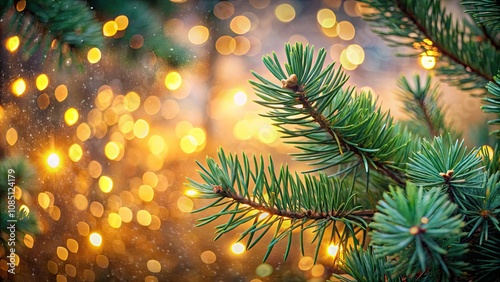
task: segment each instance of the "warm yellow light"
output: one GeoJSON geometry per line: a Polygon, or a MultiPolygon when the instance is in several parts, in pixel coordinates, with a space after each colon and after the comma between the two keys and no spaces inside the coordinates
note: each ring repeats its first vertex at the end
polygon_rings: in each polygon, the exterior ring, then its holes
{"type": "Polygon", "coordinates": [[[111,227],[115,228],[119,228],[121,226],[122,222],[122,220],[119,214],[115,213],[110,213],[108,216],[108,223],[111,227]]]}
{"type": "Polygon", "coordinates": [[[483,145],[479,151],[478,150],[477,156],[482,158],[486,156],[488,156],[489,160],[491,161],[493,158],[494,151],[492,147],[488,145],[483,145]]]}
{"type": "Polygon", "coordinates": [[[44,209],[46,209],[50,206],[51,202],[51,200],[47,193],[43,192],[40,192],[37,199],[38,200],[38,204],[44,209]]]}
{"type": "Polygon", "coordinates": [[[295,10],[293,6],[289,4],[282,4],[278,6],[277,6],[274,12],[275,12],[275,14],[276,18],[282,22],[289,22],[293,20],[295,18],[296,14],[295,10]]]}
{"type": "Polygon", "coordinates": [[[153,200],[154,196],[154,191],[151,186],[145,184],[140,186],[138,191],[139,197],[139,198],[145,202],[150,202],[153,200]]]}
{"type": "Polygon", "coordinates": [[[79,113],[77,109],[73,108],[69,108],[65,113],[64,117],[65,119],[66,124],[67,124],[70,126],[74,125],[79,119],[79,113]]]}
{"type": "Polygon", "coordinates": [[[102,242],[102,237],[99,233],[95,232],[94,232],[90,234],[89,239],[90,243],[95,246],[97,247],[101,246],[102,242]]]}
{"type": "Polygon", "coordinates": [[[193,189],[190,189],[185,191],[185,195],[192,197],[197,195],[198,193],[197,191],[193,189]]]}
{"type": "Polygon", "coordinates": [[[30,212],[30,211],[29,207],[23,204],[23,205],[20,206],[19,211],[22,213],[29,214],[30,212]]]}
{"type": "Polygon", "coordinates": [[[180,87],[182,83],[182,79],[181,75],[177,72],[176,71],[172,71],[167,74],[165,78],[165,86],[170,90],[176,90],[180,87]]]}
{"type": "Polygon", "coordinates": [[[363,49],[360,45],[356,44],[350,44],[346,49],[346,54],[345,54],[348,60],[353,64],[358,65],[362,64],[365,58],[365,54],[363,49]]]}
{"type": "Polygon", "coordinates": [[[114,21],[109,21],[104,24],[102,29],[103,33],[103,35],[107,37],[111,37],[113,36],[117,33],[118,29],[118,24],[114,21]]]}
{"type": "Polygon", "coordinates": [[[238,242],[239,243],[235,243],[231,245],[231,251],[235,254],[239,254],[237,255],[241,254],[245,252],[245,247],[242,243],[238,242]]]}
{"type": "Polygon", "coordinates": [[[130,222],[133,218],[133,214],[130,208],[126,207],[120,207],[118,213],[119,214],[122,221],[122,222],[126,222],[126,223],[130,222]]]}
{"type": "Polygon", "coordinates": [[[355,29],[353,25],[353,24],[348,21],[341,21],[340,23],[339,21],[339,26],[340,30],[339,35],[340,38],[347,41],[353,39],[355,35],[355,29]]]}
{"type": "Polygon", "coordinates": [[[216,17],[223,20],[223,19],[227,19],[231,17],[234,13],[234,6],[231,2],[227,1],[221,1],[216,4],[213,9],[213,12],[216,17]]]}
{"type": "Polygon", "coordinates": [[[21,96],[26,90],[26,82],[21,78],[17,78],[12,84],[11,89],[13,94],[17,96],[21,96]]]}
{"type": "Polygon", "coordinates": [[[230,36],[226,35],[225,35],[218,38],[215,45],[216,49],[219,53],[223,55],[227,55],[232,54],[236,47],[236,40],[230,36]]]}
{"type": "Polygon", "coordinates": [[[236,105],[241,106],[245,104],[246,104],[247,100],[247,95],[246,93],[242,91],[239,91],[235,93],[233,97],[233,100],[236,105]]]}
{"type": "Polygon", "coordinates": [[[436,64],[436,57],[434,56],[427,55],[426,52],[423,52],[420,57],[420,63],[424,69],[425,69],[429,70],[434,68],[436,64]]]}
{"type": "Polygon", "coordinates": [[[266,212],[263,212],[259,215],[258,220],[263,220],[269,216],[270,214],[266,212]]]}
{"type": "Polygon", "coordinates": [[[198,146],[202,145],[205,141],[206,139],[206,135],[205,131],[201,128],[195,127],[190,130],[188,134],[193,137],[194,137],[196,141],[196,145],[198,146]]]}
{"type": "Polygon", "coordinates": [[[113,181],[110,177],[106,176],[101,176],[99,179],[99,186],[102,192],[107,193],[108,193],[112,190],[113,186],[113,181]]]}
{"type": "Polygon", "coordinates": [[[83,154],[83,151],[80,145],[76,144],[72,144],[74,145],[71,145],[68,151],[69,158],[74,162],[78,162],[81,158],[83,154]]]}
{"type": "Polygon", "coordinates": [[[247,140],[251,138],[253,133],[251,121],[245,119],[239,121],[234,125],[233,130],[233,134],[237,139],[242,140],[247,140]]]}
{"type": "Polygon", "coordinates": [[[57,168],[60,164],[60,157],[55,153],[50,153],[46,160],[49,167],[53,168],[57,168]]]}
{"type": "Polygon", "coordinates": [[[188,33],[188,38],[191,43],[198,45],[200,45],[204,43],[208,40],[209,36],[209,31],[207,27],[200,25],[198,25],[191,28],[188,33]]]}
{"type": "Polygon", "coordinates": [[[337,245],[332,244],[328,246],[327,250],[327,254],[332,257],[335,257],[337,254],[339,250],[339,246],[337,245]]]}
{"type": "Polygon", "coordinates": [[[76,134],[79,140],[84,141],[85,141],[90,138],[91,134],[91,129],[89,125],[85,123],[81,123],[77,128],[76,134]]]}
{"type": "Polygon", "coordinates": [[[60,102],[64,101],[67,97],[68,95],[68,91],[67,87],[63,84],[56,87],[55,92],[55,96],[57,101],[60,102]]]}
{"type": "Polygon", "coordinates": [[[101,57],[101,52],[97,47],[93,47],[95,48],[92,48],[88,51],[87,56],[88,61],[92,64],[94,64],[100,61],[101,57]]]}
{"type": "Polygon", "coordinates": [[[161,265],[159,261],[155,260],[149,260],[147,263],[147,267],[150,272],[155,273],[159,273],[161,270],[161,265]]]}
{"type": "Polygon", "coordinates": [[[40,74],[36,79],[36,86],[38,90],[42,91],[48,86],[49,80],[47,75],[45,74],[40,74]]]}
{"type": "Polygon", "coordinates": [[[124,30],[128,27],[129,21],[127,16],[123,15],[120,15],[116,17],[114,21],[117,25],[117,28],[119,31],[124,30]]]}
{"type": "Polygon", "coordinates": [[[269,144],[274,142],[277,138],[277,133],[271,125],[265,125],[259,129],[257,136],[260,141],[266,144],[269,144]]]}
{"type": "Polygon", "coordinates": [[[331,28],[335,25],[336,21],[336,17],[335,13],[331,10],[327,8],[325,8],[320,10],[319,10],[317,14],[317,20],[320,25],[325,28],[331,28]]]}
{"type": "Polygon", "coordinates": [[[14,146],[18,139],[18,134],[16,129],[14,128],[9,128],[6,133],[6,140],[7,142],[10,146],[14,146]]]}
{"type": "Polygon", "coordinates": [[[20,40],[18,36],[13,36],[8,38],[5,45],[7,50],[11,52],[14,52],[19,48],[20,44],[20,40]]]}
{"type": "Polygon", "coordinates": [[[237,16],[232,19],[230,23],[230,26],[231,30],[237,34],[244,34],[248,32],[250,30],[251,26],[251,21],[245,16],[244,16],[240,15],[242,16],[237,16]]]}
{"type": "Polygon", "coordinates": [[[124,102],[124,105],[127,111],[132,112],[139,108],[141,99],[138,93],[131,91],[125,95],[123,102],[124,102]]]}
{"type": "Polygon", "coordinates": [[[117,142],[111,141],[105,145],[105,154],[108,159],[113,160],[117,159],[120,153],[120,147],[117,142]]]}
{"type": "Polygon", "coordinates": [[[136,137],[141,139],[146,137],[149,133],[149,124],[145,121],[146,120],[140,119],[136,121],[133,128],[133,132],[136,137]]]}
{"type": "Polygon", "coordinates": [[[180,140],[180,144],[182,151],[188,154],[195,152],[197,148],[197,143],[196,138],[190,135],[186,135],[180,140]]]}
{"type": "Polygon", "coordinates": [[[144,210],[139,210],[136,215],[137,222],[141,225],[146,226],[150,225],[152,220],[152,216],[151,215],[148,211],[144,210]]]}
{"type": "Polygon", "coordinates": [[[157,135],[154,135],[150,137],[148,141],[148,147],[150,151],[154,154],[160,154],[164,152],[166,145],[164,140],[161,136],[157,135]]]}

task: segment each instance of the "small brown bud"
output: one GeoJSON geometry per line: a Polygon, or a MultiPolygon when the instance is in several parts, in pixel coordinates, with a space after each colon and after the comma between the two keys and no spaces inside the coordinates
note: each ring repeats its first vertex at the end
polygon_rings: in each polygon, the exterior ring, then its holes
{"type": "Polygon", "coordinates": [[[286,80],[284,79],[281,80],[281,81],[283,85],[282,88],[286,88],[293,89],[297,88],[298,84],[298,79],[296,75],[294,74],[290,75],[286,80]]]}
{"type": "Polygon", "coordinates": [[[414,226],[410,228],[410,233],[411,235],[415,235],[419,233],[419,228],[415,226],[414,226]]]}

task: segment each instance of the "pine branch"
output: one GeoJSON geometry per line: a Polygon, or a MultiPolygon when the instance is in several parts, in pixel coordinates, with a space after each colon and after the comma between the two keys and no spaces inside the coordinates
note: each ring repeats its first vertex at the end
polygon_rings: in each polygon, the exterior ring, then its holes
{"type": "Polygon", "coordinates": [[[436,69],[443,80],[464,90],[483,89],[486,83],[492,79],[493,75],[497,72],[500,65],[500,55],[498,50],[487,41],[476,42],[474,35],[463,30],[458,21],[454,20],[450,14],[441,6],[439,1],[431,0],[418,1],[414,0],[394,0],[390,1],[374,0],[362,0],[378,12],[364,15],[365,20],[369,21],[375,31],[393,46],[403,46],[418,48],[422,51],[427,52],[434,49],[444,55],[440,60],[445,63],[436,69]]]}
{"type": "MultiPolygon", "coordinates": [[[[397,83],[400,90],[398,93],[404,104],[406,112],[410,115],[410,120],[407,124],[411,125],[411,129],[419,129],[423,126],[428,128],[429,134],[423,135],[432,137],[441,135],[455,131],[445,124],[445,118],[446,112],[441,109],[439,105],[439,99],[441,95],[438,89],[438,85],[431,85],[431,76],[427,76],[422,83],[419,74],[412,77],[413,83],[410,83],[406,77],[402,76],[397,83]]],[[[453,132],[452,136],[457,136],[459,135],[453,132]]]]}
{"type": "Polygon", "coordinates": [[[389,177],[399,185],[404,185],[404,177],[401,171],[404,166],[404,161],[413,148],[410,143],[412,141],[408,133],[396,126],[388,113],[381,110],[367,93],[355,94],[353,88],[342,89],[348,77],[341,69],[334,69],[334,62],[323,68],[326,53],[323,48],[318,51],[316,62],[312,61],[314,48],[297,43],[294,47],[288,44],[285,47],[288,61],[285,65],[287,74],[283,71],[276,55],[263,57],[265,65],[283,85],[278,85],[253,72],[254,76],[261,82],[250,81],[261,100],[256,102],[271,109],[264,117],[271,118],[280,129],[288,143],[296,145],[302,152],[294,154],[297,160],[312,162],[317,168],[310,171],[317,171],[340,165],[347,165],[346,172],[363,163],[367,173],[371,167],[389,177]]]}
{"type": "Polygon", "coordinates": [[[500,21],[498,20],[500,17],[500,3],[495,0],[476,0],[472,1],[466,0],[461,0],[462,5],[466,6],[468,8],[464,11],[470,14],[477,23],[496,32],[500,31],[500,21]]]}
{"type": "MultiPolygon", "coordinates": [[[[484,105],[480,108],[486,113],[493,113],[500,114],[500,71],[494,78],[494,79],[487,84],[486,88],[491,96],[485,97],[482,100],[488,104],[484,105]]],[[[500,125],[500,118],[488,121],[490,125],[500,125]]],[[[500,130],[496,130],[489,133],[496,136],[497,138],[500,137],[500,130]]]]}
{"type": "MultiPolygon", "coordinates": [[[[226,233],[238,227],[247,228],[242,233],[238,241],[247,237],[247,249],[253,247],[271,228],[276,229],[263,260],[268,257],[275,244],[281,240],[286,239],[291,240],[293,230],[300,230],[301,248],[303,253],[303,238],[305,230],[312,230],[315,236],[312,242],[316,242],[315,259],[317,258],[322,241],[327,240],[345,246],[348,240],[358,241],[356,235],[360,232],[364,233],[368,222],[373,214],[372,210],[363,210],[357,203],[353,188],[346,183],[322,174],[318,178],[305,174],[302,180],[297,173],[293,174],[283,167],[276,173],[272,158],[269,159],[270,163],[266,166],[262,157],[250,159],[243,153],[241,162],[237,156],[227,155],[221,149],[218,154],[219,164],[212,158],[207,158],[207,167],[197,163],[202,169],[199,173],[205,183],[199,183],[189,178],[189,186],[198,191],[197,197],[201,198],[216,199],[212,203],[193,212],[199,212],[212,207],[223,207],[219,212],[199,220],[198,226],[207,224],[222,216],[229,216],[229,221],[216,227],[217,238],[226,233]]],[[[285,260],[292,245],[288,244],[285,253],[285,260]]]]}

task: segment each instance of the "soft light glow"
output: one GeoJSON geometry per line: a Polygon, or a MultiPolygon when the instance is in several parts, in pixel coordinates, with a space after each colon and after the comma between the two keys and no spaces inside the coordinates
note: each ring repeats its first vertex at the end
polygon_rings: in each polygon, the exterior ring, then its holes
{"type": "Polygon", "coordinates": [[[175,90],[179,89],[182,83],[182,79],[181,75],[177,72],[176,71],[172,71],[167,74],[165,78],[165,86],[170,90],[175,90]]]}
{"type": "Polygon", "coordinates": [[[251,27],[251,23],[249,19],[245,16],[236,16],[231,20],[230,25],[231,30],[237,34],[244,34],[248,32],[249,31],[251,27]]]}
{"type": "Polygon", "coordinates": [[[204,43],[208,40],[209,36],[209,31],[207,27],[200,25],[198,25],[191,28],[188,33],[188,38],[191,43],[198,45],[200,45],[204,43]]]}
{"type": "Polygon", "coordinates": [[[185,135],[180,141],[180,146],[183,152],[187,153],[188,154],[195,152],[197,148],[197,143],[196,138],[190,135],[185,135]]]}
{"type": "Polygon", "coordinates": [[[358,65],[362,64],[365,58],[365,54],[363,49],[360,45],[356,44],[350,44],[346,49],[346,56],[349,61],[353,64],[358,65]]]}
{"type": "Polygon", "coordinates": [[[18,139],[18,134],[15,128],[9,128],[6,133],[6,139],[7,143],[11,146],[14,146],[18,139]]]}
{"type": "Polygon", "coordinates": [[[154,191],[151,186],[147,185],[141,185],[138,190],[139,198],[145,202],[150,202],[153,200],[154,196],[154,191]]]}
{"type": "Polygon", "coordinates": [[[246,104],[247,100],[247,96],[245,92],[241,91],[239,91],[235,93],[233,97],[233,100],[236,105],[241,106],[245,104],[246,104]]]}
{"type": "Polygon", "coordinates": [[[13,36],[8,38],[5,45],[6,49],[10,52],[14,52],[19,48],[20,44],[20,40],[18,36],[13,36]]]}
{"type": "Polygon", "coordinates": [[[13,82],[11,87],[12,93],[16,96],[21,96],[26,90],[26,83],[23,78],[18,78],[13,82]]]}
{"type": "Polygon", "coordinates": [[[231,2],[227,1],[220,1],[222,2],[218,2],[214,7],[213,12],[216,17],[220,19],[227,19],[231,17],[234,13],[234,6],[231,2]]]}
{"type": "Polygon", "coordinates": [[[295,10],[293,6],[289,4],[282,4],[278,6],[277,6],[274,12],[275,12],[275,14],[276,18],[282,22],[289,22],[293,20],[295,18],[296,14],[295,10]]]}
{"type": "Polygon", "coordinates": [[[350,40],[354,38],[355,34],[355,29],[352,23],[351,23],[347,21],[342,21],[340,22],[339,23],[339,29],[340,27],[339,37],[344,40],[350,40]]]}
{"type": "Polygon", "coordinates": [[[185,195],[191,197],[195,196],[199,193],[197,191],[193,189],[190,189],[185,191],[185,195]]]}
{"type": "Polygon", "coordinates": [[[123,15],[120,15],[116,17],[114,21],[117,25],[117,30],[121,31],[126,29],[128,27],[129,21],[127,16],[123,15]]]}
{"type": "Polygon", "coordinates": [[[60,157],[55,153],[50,153],[46,160],[47,161],[47,165],[51,168],[55,169],[56,168],[60,165],[60,157]]]}
{"type": "Polygon", "coordinates": [[[92,64],[94,64],[100,61],[101,57],[101,52],[97,47],[93,47],[95,48],[92,48],[88,51],[87,56],[88,61],[92,64]]]}
{"type": "Polygon", "coordinates": [[[60,102],[64,101],[67,97],[68,95],[68,91],[67,87],[63,84],[56,87],[55,92],[55,96],[57,101],[60,102]]]}
{"type": "Polygon", "coordinates": [[[69,108],[65,113],[64,117],[66,124],[68,124],[70,126],[74,125],[79,119],[79,113],[77,109],[73,108],[69,108]]]}
{"type": "Polygon", "coordinates": [[[436,64],[436,57],[434,56],[427,55],[426,52],[423,52],[420,57],[420,63],[423,68],[429,70],[434,68],[436,64]]]}
{"type": "Polygon", "coordinates": [[[48,86],[49,80],[47,75],[45,74],[40,74],[36,79],[36,86],[38,90],[43,91],[48,86]]]}
{"type": "Polygon", "coordinates": [[[122,220],[119,214],[115,213],[110,213],[108,216],[108,223],[111,227],[116,228],[120,228],[121,224],[122,224],[122,220]]]}
{"type": "Polygon", "coordinates": [[[155,273],[159,273],[161,270],[161,263],[156,260],[149,260],[147,263],[147,267],[150,272],[155,273]]]}
{"type": "Polygon", "coordinates": [[[154,135],[150,137],[148,141],[148,147],[150,151],[154,154],[162,154],[165,150],[166,145],[164,139],[160,136],[158,135],[154,135]]]}
{"type": "Polygon", "coordinates": [[[151,214],[148,211],[144,210],[139,210],[136,215],[137,222],[141,225],[146,226],[150,225],[152,220],[151,214]]]}
{"type": "Polygon", "coordinates": [[[141,99],[138,93],[131,91],[126,94],[123,100],[124,105],[126,110],[130,112],[132,112],[138,109],[139,108],[141,99]]]}
{"type": "Polygon", "coordinates": [[[232,53],[235,50],[236,46],[236,40],[230,36],[226,35],[219,37],[216,42],[215,46],[218,52],[223,55],[228,55],[232,53]]]}
{"type": "Polygon", "coordinates": [[[108,159],[113,160],[117,159],[120,153],[120,147],[117,142],[111,141],[105,145],[105,154],[108,159]]]}
{"type": "Polygon", "coordinates": [[[94,232],[90,234],[89,239],[90,243],[94,246],[98,247],[101,246],[102,242],[102,237],[99,233],[95,232],[94,232]]]}
{"type": "Polygon", "coordinates": [[[237,255],[241,254],[245,252],[245,247],[242,243],[238,242],[239,243],[235,243],[231,245],[231,251],[235,254],[239,254],[237,255]]]}
{"type": "Polygon", "coordinates": [[[118,24],[114,21],[109,21],[104,24],[102,29],[103,31],[103,35],[107,37],[111,37],[113,36],[117,33],[118,29],[118,24]]]}
{"type": "Polygon", "coordinates": [[[339,246],[337,245],[332,244],[328,246],[327,250],[327,254],[332,257],[335,257],[337,254],[339,250],[339,246]]]}
{"type": "Polygon", "coordinates": [[[69,158],[74,162],[78,162],[81,158],[83,154],[83,151],[80,145],[76,144],[72,144],[69,149],[68,152],[69,158]]]}
{"type": "Polygon", "coordinates": [[[204,251],[200,256],[201,260],[206,264],[211,264],[215,262],[217,258],[215,253],[211,251],[207,250],[208,251],[204,251]]]}
{"type": "Polygon", "coordinates": [[[133,128],[133,132],[136,137],[141,139],[146,137],[149,133],[149,124],[145,121],[146,120],[140,119],[136,121],[133,128]]]}
{"type": "Polygon", "coordinates": [[[113,181],[110,177],[106,176],[101,176],[99,179],[99,186],[102,192],[107,193],[108,193],[112,190],[113,186],[113,181]]]}
{"type": "Polygon", "coordinates": [[[131,221],[133,218],[133,214],[129,207],[120,207],[118,213],[119,214],[122,221],[123,222],[127,223],[131,221]]]}
{"type": "Polygon", "coordinates": [[[336,17],[335,13],[331,10],[326,8],[319,10],[317,14],[317,20],[320,25],[325,28],[331,28],[335,25],[336,21],[336,17]]]}

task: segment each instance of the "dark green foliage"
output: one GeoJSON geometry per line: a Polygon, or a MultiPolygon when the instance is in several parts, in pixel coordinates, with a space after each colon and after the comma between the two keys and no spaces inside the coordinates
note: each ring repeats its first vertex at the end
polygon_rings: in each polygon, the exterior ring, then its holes
{"type": "Polygon", "coordinates": [[[463,90],[478,90],[484,94],[484,87],[500,69],[500,52],[490,41],[479,41],[475,39],[477,35],[464,28],[466,24],[454,18],[445,8],[439,0],[361,0],[375,9],[374,13],[364,15],[364,19],[368,21],[376,33],[382,37],[392,46],[406,46],[415,50],[409,55],[416,56],[423,52],[432,55],[439,53],[437,72],[442,80],[463,90]],[[423,40],[429,40],[433,43],[427,42],[423,40]]]}
{"type": "Polygon", "coordinates": [[[32,1],[26,1],[26,7],[22,12],[18,12],[13,8],[2,13],[2,17],[8,16],[8,22],[10,22],[10,34],[19,34],[22,44],[22,53],[28,57],[32,56],[34,52],[41,48],[46,55],[50,50],[53,39],[58,40],[54,51],[56,58],[59,58],[60,64],[67,59],[73,59],[78,60],[77,54],[85,51],[91,47],[101,46],[103,42],[101,27],[94,14],[88,7],[86,2],[77,0],[34,0],[32,1]]]}
{"type": "Polygon", "coordinates": [[[268,231],[274,230],[274,234],[268,246],[268,250],[264,257],[266,259],[276,243],[287,238],[288,243],[285,255],[286,260],[291,248],[292,233],[295,229],[300,231],[300,239],[302,252],[304,252],[303,243],[304,232],[311,229],[315,235],[313,242],[317,245],[314,256],[316,260],[322,242],[335,243],[345,247],[349,238],[357,242],[356,234],[364,233],[367,225],[365,219],[371,215],[371,211],[362,211],[353,192],[353,186],[334,178],[329,178],[321,173],[318,178],[310,175],[300,176],[296,173],[292,173],[285,167],[281,167],[277,174],[271,157],[266,167],[263,157],[250,159],[243,153],[241,162],[237,156],[227,155],[220,149],[219,154],[219,165],[213,158],[207,158],[207,167],[199,164],[202,169],[199,173],[205,183],[200,183],[190,179],[189,186],[195,189],[200,193],[196,197],[202,198],[215,199],[212,203],[194,212],[198,212],[213,207],[222,207],[219,212],[199,220],[198,226],[207,224],[222,216],[229,216],[227,222],[216,227],[217,238],[224,234],[245,223],[252,224],[241,235],[238,241],[247,238],[247,248],[249,249],[259,242],[268,231]]]}
{"type": "Polygon", "coordinates": [[[462,0],[461,3],[468,8],[464,11],[471,14],[475,21],[479,24],[496,32],[500,31],[500,23],[498,19],[500,18],[500,6],[497,0],[476,0],[472,1],[468,0],[462,0]]]}
{"type": "MultiPolygon", "coordinates": [[[[488,83],[486,87],[490,95],[482,99],[488,104],[481,107],[481,109],[486,113],[493,113],[497,114],[497,118],[488,122],[489,124],[497,126],[500,125],[500,118],[498,118],[498,114],[500,114],[500,73],[495,76],[493,80],[488,83]]],[[[500,130],[496,130],[490,133],[500,137],[500,130]]]]}
{"type": "Polygon", "coordinates": [[[460,215],[454,215],[458,206],[447,199],[447,195],[441,190],[436,188],[426,191],[422,188],[417,188],[413,185],[407,185],[406,190],[392,188],[390,193],[384,194],[383,199],[377,207],[378,212],[374,216],[374,221],[369,226],[374,230],[371,234],[371,244],[377,257],[388,257],[396,262],[388,266],[393,275],[405,275],[414,277],[421,273],[425,273],[439,280],[448,281],[453,275],[462,275],[463,269],[466,265],[459,258],[467,252],[467,245],[458,243],[463,235],[462,228],[464,224],[460,215]]]}

